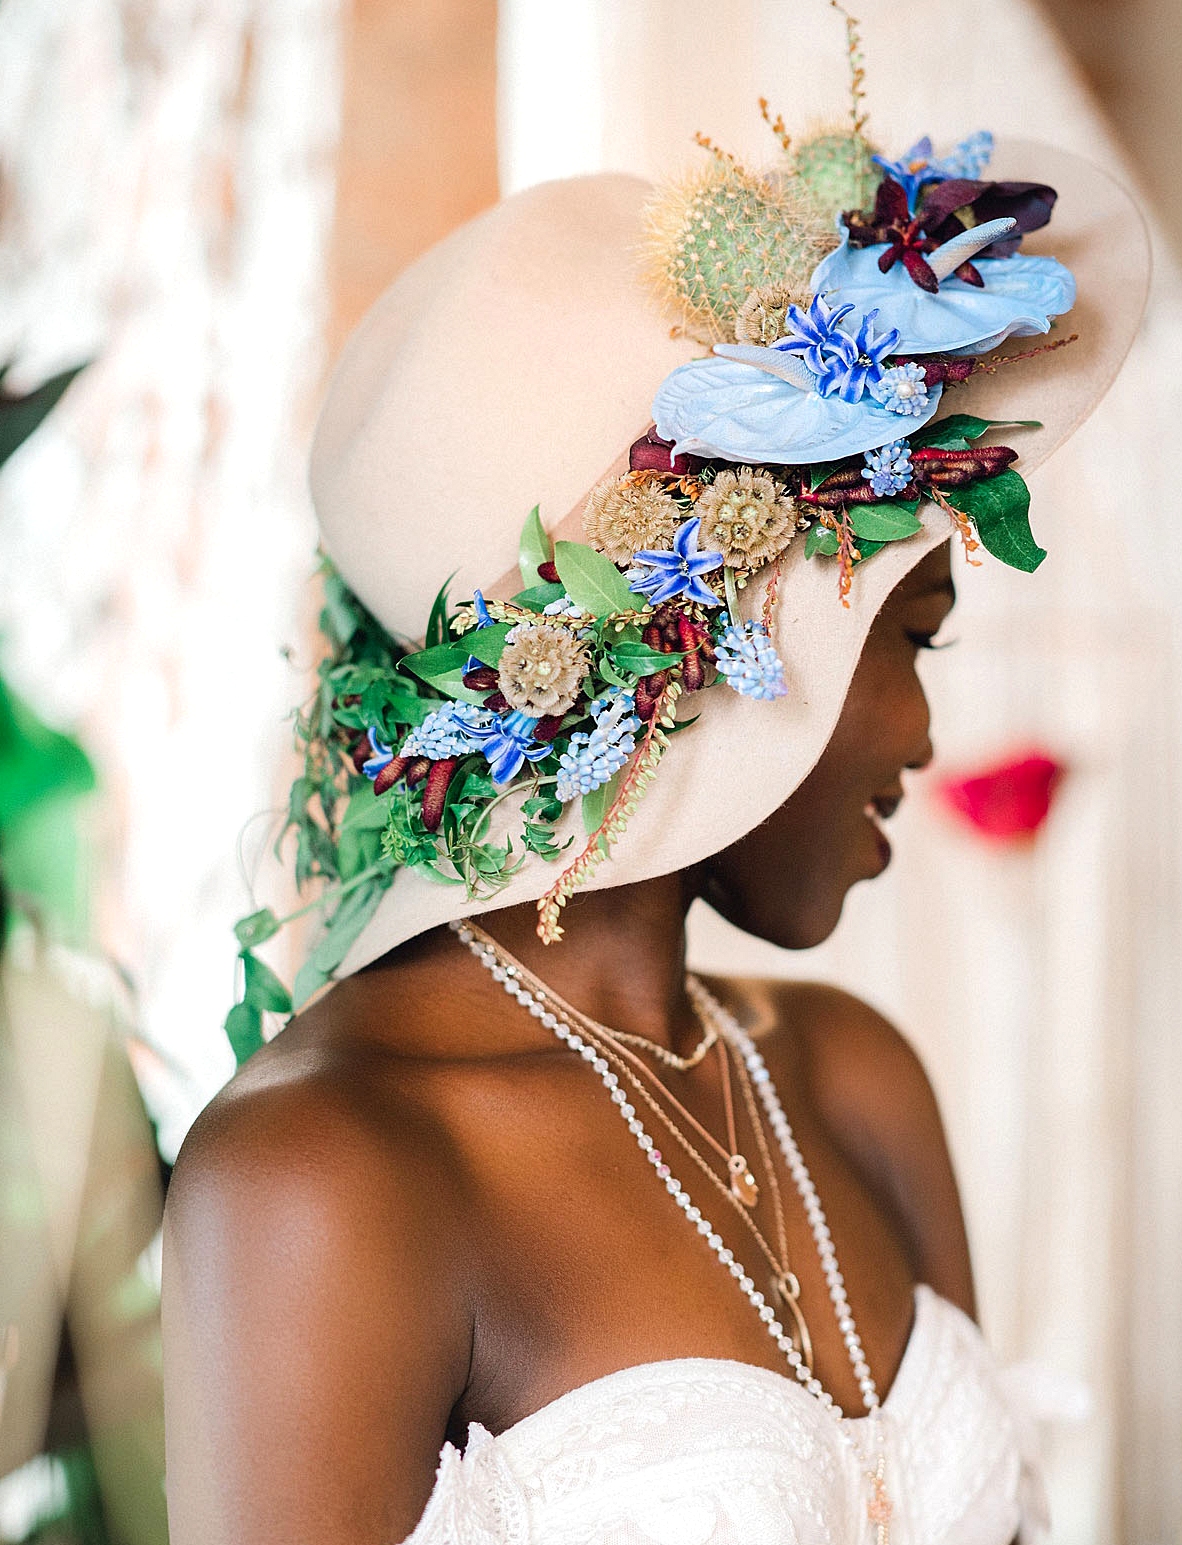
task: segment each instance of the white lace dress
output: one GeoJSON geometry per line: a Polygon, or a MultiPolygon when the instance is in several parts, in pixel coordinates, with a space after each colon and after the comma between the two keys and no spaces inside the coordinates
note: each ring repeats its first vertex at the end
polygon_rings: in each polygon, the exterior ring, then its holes
{"type": "MultiPolygon", "coordinates": [[[[839,1424],[789,1376],[729,1360],[687,1358],[629,1367],[569,1392],[495,1437],[473,1423],[464,1453],[446,1444],[427,1509],[406,1545],[874,1545],[875,1531],[866,1514],[869,1433],[865,1419],[839,1424]]],[[[1028,1370],[1000,1371],[976,1326],[953,1305],[922,1286],[916,1289],[915,1323],[897,1378],[883,1406],[889,1491],[894,1505],[890,1545],[1009,1545],[1019,1533],[1024,1545],[1041,1537],[1046,1521],[1035,1454],[1028,1370]]]]}

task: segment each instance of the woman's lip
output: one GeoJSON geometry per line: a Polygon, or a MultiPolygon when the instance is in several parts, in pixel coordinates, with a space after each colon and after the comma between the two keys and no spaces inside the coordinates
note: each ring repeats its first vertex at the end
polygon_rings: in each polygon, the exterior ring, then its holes
{"type": "Polygon", "coordinates": [[[875,874],[880,874],[885,870],[891,861],[892,849],[890,841],[882,828],[878,814],[872,802],[865,807],[864,816],[874,835],[878,854],[879,864],[875,874]]]}

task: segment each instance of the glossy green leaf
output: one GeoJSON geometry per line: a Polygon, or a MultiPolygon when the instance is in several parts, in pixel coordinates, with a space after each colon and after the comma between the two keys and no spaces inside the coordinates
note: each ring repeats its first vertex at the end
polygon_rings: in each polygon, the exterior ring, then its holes
{"type": "Polygon", "coordinates": [[[842,460],[829,462],[817,463],[809,467],[809,491],[814,491],[829,477],[843,465],[842,460]]]}
{"type": "Polygon", "coordinates": [[[563,585],[574,603],[593,616],[602,617],[614,613],[640,610],[645,602],[630,590],[624,576],[607,557],[584,544],[560,540],[555,546],[555,562],[563,585]]]}
{"type": "Polygon", "coordinates": [[[1029,521],[1030,492],[1023,479],[1014,470],[1007,470],[996,476],[982,480],[965,489],[947,491],[946,496],[951,504],[971,518],[981,542],[988,552],[1010,566],[1023,572],[1034,572],[1048,555],[1034,540],[1029,521]]]}
{"type": "Polygon", "coordinates": [[[684,655],[681,651],[662,652],[642,643],[621,642],[611,647],[610,652],[614,665],[620,670],[633,673],[638,676],[651,675],[683,661],[684,655]]]}
{"type": "Polygon", "coordinates": [[[341,878],[347,880],[360,873],[377,861],[381,851],[381,835],[389,819],[389,801],[374,795],[372,786],[368,782],[351,796],[341,825],[337,856],[338,867],[341,878]]]}
{"type": "Polygon", "coordinates": [[[854,535],[858,538],[881,543],[904,539],[921,530],[922,524],[915,514],[919,501],[896,500],[865,504],[852,504],[847,511],[854,535]]]}
{"type": "Polygon", "coordinates": [[[582,797],[581,810],[584,827],[588,835],[594,834],[602,824],[607,812],[617,792],[621,774],[617,773],[614,777],[582,797]]]}
{"type": "Polygon", "coordinates": [[[520,592],[511,598],[513,603],[523,608],[537,612],[543,611],[545,607],[563,598],[565,591],[561,583],[553,582],[534,585],[520,592]]]}
{"type": "Polygon", "coordinates": [[[539,507],[535,505],[526,519],[521,535],[519,547],[519,564],[523,585],[528,588],[541,583],[538,571],[540,565],[552,560],[552,544],[540,520],[539,507]]]}
{"type": "Polygon", "coordinates": [[[449,637],[448,620],[448,591],[451,581],[454,576],[454,571],[444,583],[437,594],[431,609],[424,638],[425,643],[429,648],[445,644],[449,637]]]}
{"type": "Polygon", "coordinates": [[[470,654],[488,666],[495,667],[499,662],[512,624],[505,622],[490,625],[470,632],[464,636],[464,644],[470,654]]]}
{"type": "Polygon", "coordinates": [[[834,556],[839,552],[839,539],[837,533],[829,527],[822,525],[818,522],[809,529],[805,547],[806,559],[817,555],[834,556]]]}
{"type": "Polygon", "coordinates": [[[963,449],[991,429],[1007,427],[1042,428],[1040,421],[1001,420],[995,421],[964,414],[953,414],[927,425],[908,437],[913,448],[963,449]]]}
{"type": "Polygon", "coordinates": [[[430,684],[435,685],[438,679],[457,669],[462,670],[471,652],[466,644],[445,644],[433,646],[406,657],[400,662],[400,669],[411,673],[430,684]]]}

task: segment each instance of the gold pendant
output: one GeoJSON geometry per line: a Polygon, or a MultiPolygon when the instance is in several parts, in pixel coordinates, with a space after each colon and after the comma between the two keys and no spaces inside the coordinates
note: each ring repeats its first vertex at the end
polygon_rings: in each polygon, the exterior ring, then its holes
{"type": "Polygon", "coordinates": [[[731,1194],[746,1207],[752,1207],[758,1202],[759,1188],[745,1158],[739,1154],[733,1154],[728,1161],[731,1194]]]}
{"type": "Polygon", "coordinates": [[[813,1350],[810,1335],[799,1304],[800,1286],[795,1274],[789,1271],[775,1281],[776,1292],[791,1314],[795,1329],[794,1339],[803,1361],[809,1372],[813,1373],[813,1350]]]}

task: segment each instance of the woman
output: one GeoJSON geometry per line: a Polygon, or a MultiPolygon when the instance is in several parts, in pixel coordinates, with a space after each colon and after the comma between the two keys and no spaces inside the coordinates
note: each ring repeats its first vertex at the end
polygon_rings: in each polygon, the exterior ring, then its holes
{"type": "MultiPolygon", "coordinates": [[[[427,649],[382,669],[344,650],[325,703],[365,778],[335,831],[335,909],[302,986],[343,977],[258,1054],[196,1124],[175,1171],[166,1232],[165,1299],[173,1541],[267,1541],[947,1541],[1002,1545],[1037,1522],[1037,1483],[1021,1419],[976,1329],[964,1226],[936,1105],[921,1066],[900,1035],[867,1006],[829,988],[685,977],[684,914],[699,896],[749,933],[795,949],[831,933],[849,887],[882,872],[891,854],[882,826],[932,752],[918,664],[952,607],[949,529],[1030,569],[1039,562],[1005,447],[977,448],[983,420],[1046,419],[1021,440],[1023,467],[1049,453],[1104,390],[1133,332],[1142,275],[1130,205],[1107,180],[1067,157],[1001,150],[986,183],[979,136],[943,162],[924,154],[855,166],[873,201],[813,275],[829,300],[789,306],[774,282],[792,252],[744,293],[687,291],[676,263],[722,199],[763,221],[774,194],[720,157],[708,185],[658,262],[684,315],[676,335],[633,275],[647,189],[623,177],[554,184],[511,200],[428,255],[379,303],[344,357],[319,432],[313,479],[325,542],[341,574],[386,630],[413,638],[447,573],[473,605],[432,613],[427,649]],[[986,373],[950,350],[1049,327],[1070,298],[1030,319],[1031,294],[966,338],[939,331],[1003,300],[1016,275],[1068,297],[1061,264],[984,250],[1046,221],[1056,186],[1087,333],[1077,347],[986,373]],[[991,206],[944,229],[922,200],[971,177],[991,206]],[[1104,223],[1125,221],[1125,284],[1104,315],[1104,223]],[[885,270],[891,198],[917,206],[885,270]],[[958,426],[938,414],[941,390],[972,374],[956,400],[958,426]],[[536,499],[546,523],[528,522],[515,575],[519,516],[536,499]],[[991,215],[1020,186],[1023,216],[991,215]],[[867,300],[856,245],[876,264],[867,300]],[[714,336],[722,359],[694,359],[714,336]]],[[[259,1006],[256,917],[239,1029],[259,1006]]],[[[815,263],[828,215],[794,249],[815,263]]]]}

